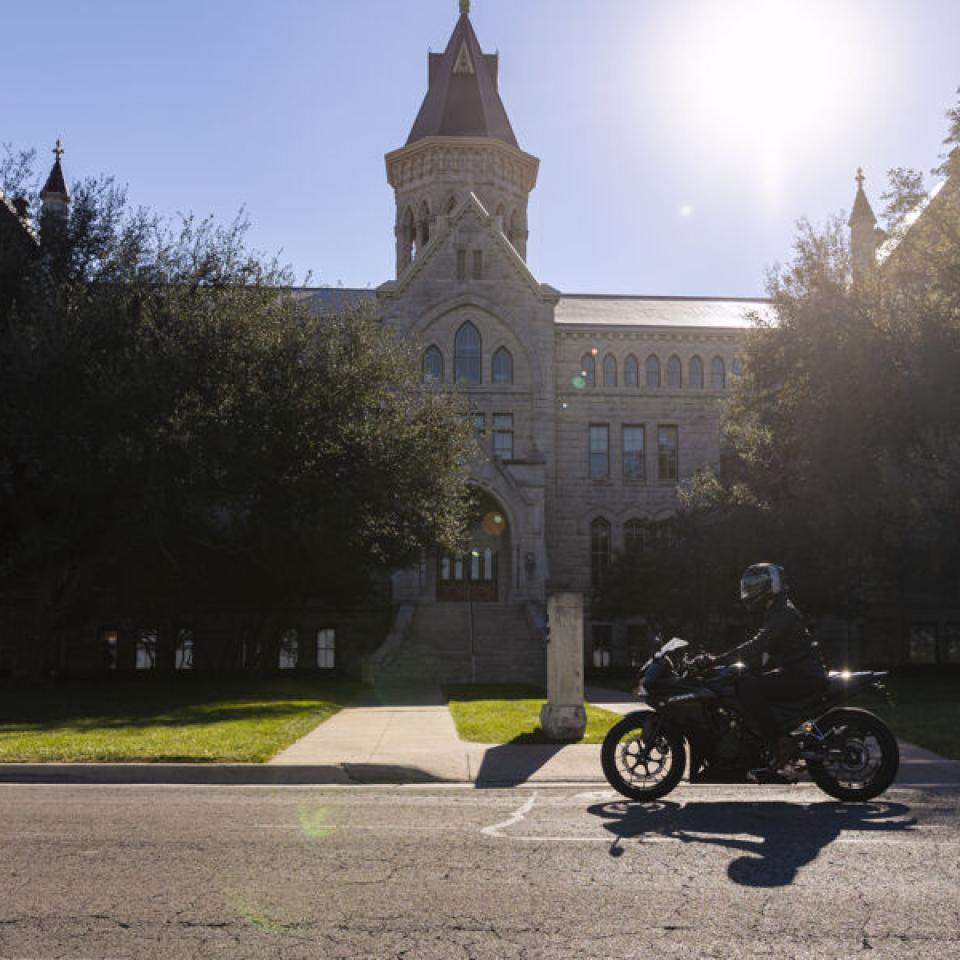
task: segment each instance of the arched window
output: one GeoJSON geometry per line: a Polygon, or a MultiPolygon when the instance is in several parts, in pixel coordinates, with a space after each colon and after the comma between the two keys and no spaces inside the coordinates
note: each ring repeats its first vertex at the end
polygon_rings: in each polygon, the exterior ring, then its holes
{"type": "Polygon", "coordinates": [[[711,372],[712,384],[713,390],[723,390],[726,386],[726,374],[725,363],[721,357],[717,356],[712,359],[711,372]]]}
{"type": "Polygon", "coordinates": [[[732,376],[736,379],[742,378],[744,371],[744,365],[742,359],[737,357],[732,361],[731,370],[732,376]]]}
{"type": "Polygon", "coordinates": [[[429,243],[430,235],[430,211],[426,201],[423,201],[420,208],[419,217],[419,237],[418,250],[423,248],[429,243]]]}
{"type": "Polygon", "coordinates": [[[659,388],[661,384],[661,367],[659,359],[656,355],[651,355],[647,358],[646,365],[646,386],[649,388],[659,388]]]}
{"type": "Polygon", "coordinates": [[[414,215],[411,208],[407,207],[403,215],[400,226],[400,237],[401,267],[408,266],[413,257],[416,241],[416,231],[414,215]]]}
{"type": "Polygon", "coordinates": [[[517,211],[515,209],[511,214],[510,218],[508,238],[513,245],[519,249],[520,231],[521,233],[520,219],[517,211]]]}
{"type": "Polygon", "coordinates": [[[634,518],[627,521],[624,526],[624,549],[626,553],[634,554],[643,552],[649,547],[649,525],[643,520],[634,518]]]}
{"type": "Polygon", "coordinates": [[[704,385],[704,369],[702,360],[697,355],[691,359],[689,366],[689,385],[694,388],[703,389],[704,385]]]}
{"type": "Polygon", "coordinates": [[[605,356],[603,363],[603,382],[604,386],[617,386],[617,363],[616,359],[611,353],[605,356]]]}
{"type": "Polygon", "coordinates": [[[583,356],[581,360],[581,373],[586,385],[591,387],[595,385],[596,381],[596,368],[595,359],[593,355],[589,353],[583,356]]]}
{"type": "Polygon", "coordinates": [[[668,360],[667,369],[667,386],[670,388],[680,388],[682,385],[682,365],[678,356],[674,355],[668,360]]]}
{"type": "Polygon", "coordinates": [[[623,373],[624,385],[628,387],[637,387],[639,384],[639,366],[637,358],[631,354],[625,359],[623,373]]]}
{"type": "Polygon", "coordinates": [[[443,366],[443,356],[439,349],[435,346],[431,346],[425,352],[423,358],[423,383],[430,383],[443,382],[444,375],[443,366]]]}
{"type": "Polygon", "coordinates": [[[507,348],[501,347],[495,353],[493,357],[492,368],[492,382],[495,384],[512,384],[514,380],[513,360],[512,355],[507,348]]]}
{"type": "Polygon", "coordinates": [[[591,581],[594,586],[599,585],[603,580],[610,563],[611,551],[610,524],[604,518],[598,518],[591,522],[590,533],[591,555],[591,581]]]}
{"type": "Polygon", "coordinates": [[[476,327],[468,321],[462,325],[456,335],[455,342],[455,382],[471,385],[481,384],[481,339],[480,334],[476,327]]]}

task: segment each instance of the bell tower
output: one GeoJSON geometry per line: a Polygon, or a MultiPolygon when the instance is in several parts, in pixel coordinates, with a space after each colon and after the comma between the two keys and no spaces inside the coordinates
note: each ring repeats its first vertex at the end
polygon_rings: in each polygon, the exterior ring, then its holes
{"type": "Polygon", "coordinates": [[[501,218],[502,231],[523,259],[527,259],[527,200],[536,183],[540,160],[520,149],[497,88],[499,55],[483,53],[469,18],[469,0],[460,0],[460,16],[444,53],[428,55],[428,89],[405,146],[386,155],[387,178],[396,196],[396,265],[398,278],[432,237],[438,218],[451,213],[473,192],[489,212],[501,218]]]}

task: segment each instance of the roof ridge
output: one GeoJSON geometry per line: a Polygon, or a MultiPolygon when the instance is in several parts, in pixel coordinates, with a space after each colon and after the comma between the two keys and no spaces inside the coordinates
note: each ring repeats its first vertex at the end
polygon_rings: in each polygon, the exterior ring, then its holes
{"type": "Polygon", "coordinates": [[[638,295],[632,294],[574,293],[561,292],[561,298],[566,299],[589,299],[667,301],[700,302],[729,302],[772,303],[771,297],[744,296],[675,295],[656,295],[648,294],[638,295]]]}

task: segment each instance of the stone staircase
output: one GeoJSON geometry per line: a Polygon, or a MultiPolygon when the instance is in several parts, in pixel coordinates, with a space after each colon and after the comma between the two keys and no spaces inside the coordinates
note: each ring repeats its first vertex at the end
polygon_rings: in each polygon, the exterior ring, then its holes
{"type": "Polygon", "coordinates": [[[545,648],[543,639],[528,623],[522,602],[514,605],[423,602],[416,606],[402,640],[372,658],[371,681],[401,683],[503,683],[522,682],[546,685],[545,648]],[[473,658],[471,658],[470,617],[473,621],[473,658]]]}

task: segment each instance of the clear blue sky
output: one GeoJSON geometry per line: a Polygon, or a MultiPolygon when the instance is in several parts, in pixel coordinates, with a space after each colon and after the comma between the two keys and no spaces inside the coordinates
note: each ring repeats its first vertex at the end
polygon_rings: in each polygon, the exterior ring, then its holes
{"type": "MultiPolygon", "coordinates": [[[[879,214],[883,173],[892,166],[934,167],[960,79],[960,4],[955,0],[472,0],[472,20],[484,49],[501,53],[501,92],[522,148],[541,158],[541,178],[530,205],[529,263],[538,278],[568,292],[762,295],[765,266],[789,257],[796,218],[819,220],[851,206],[857,165],[866,169],[868,192],[879,214]]],[[[256,248],[276,252],[315,283],[373,287],[393,276],[393,196],[385,180],[383,153],[403,145],[426,89],[428,49],[443,50],[458,16],[458,0],[85,0],[7,4],[0,78],[4,99],[0,141],[39,148],[45,168],[56,136],[64,138],[67,179],[107,172],[128,186],[131,200],[167,215],[186,210],[227,220],[246,205],[256,248]]]]}

